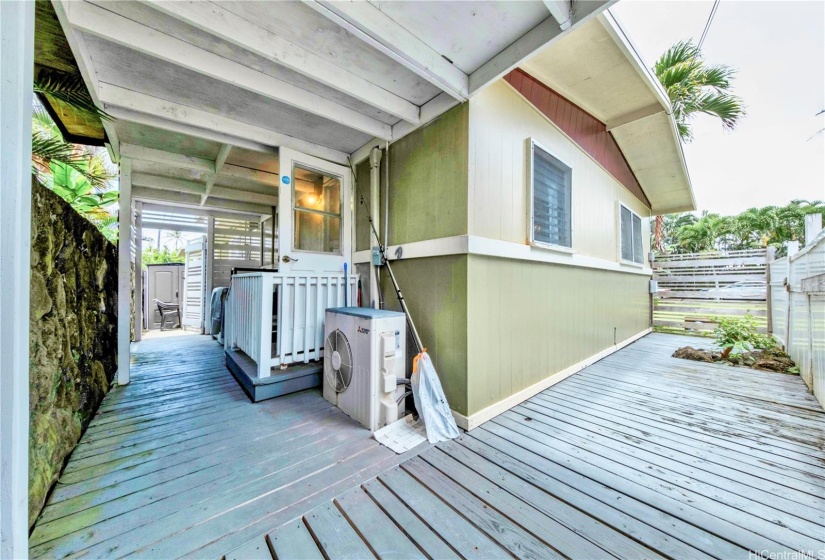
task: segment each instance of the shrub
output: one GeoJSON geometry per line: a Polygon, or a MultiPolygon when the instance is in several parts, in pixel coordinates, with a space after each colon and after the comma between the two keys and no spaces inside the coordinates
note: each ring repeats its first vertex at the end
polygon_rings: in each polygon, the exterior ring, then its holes
{"type": "Polygon", "coordinates": [[[742,317],[718,317],[718,326],[714,331],[717,345],[724,350],[721,357],[726,358],[730,355],[742,354],[757,349],[764,349],[773,348],[775,345],[771,337],[757,333],[757,320],[749,314],[742,317]]]}

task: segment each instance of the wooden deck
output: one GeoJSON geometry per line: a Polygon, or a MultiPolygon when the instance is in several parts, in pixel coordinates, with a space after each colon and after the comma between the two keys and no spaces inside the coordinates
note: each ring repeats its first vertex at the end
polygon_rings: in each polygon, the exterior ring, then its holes
{"type": "Polygon", "coordinates": [[[403,458],[376,443],[371,434],[324,400],[316,389],[253,405],[224,365],[223,349],[208,336],[159,337],[139,343],[133,356],[132,383],[110,392],[69,461],[30,538],[30,555],[34,558],[81,556],[88,558],[118,558],[124,556],[158,559],[185,556],[214,558],[299,515],[391,467],[403,458]]]}
{"type": "Polygon", "coordinates": [[[669,356],[678,346],[698,343],[695,338],[656,334],[649,336],[547,390],[453,442],[436,446],[227,554],[226,559],[282,558],[587,558],[754,558],[749,552],[783,554],[782,558],[825,558],[825,414],[797,377],[678,360],[669,356]]]}
{"type": "Polygon", "coordinates": [[[673,349],[698,339],[652,334],[545,391],[460,438],[400,460],[311,391],[252,405],[223,366],[218,346],[205,337],[152,342],[139,349],[133,384],[111,392],[67,467],[31,537],[32,557],[46,557],[239,558],[508,558],[749,558],[749,551],[788,552],[787,558],[821,558],[825,537],[825,414],[797,377],[670,359],[673,349]]]}

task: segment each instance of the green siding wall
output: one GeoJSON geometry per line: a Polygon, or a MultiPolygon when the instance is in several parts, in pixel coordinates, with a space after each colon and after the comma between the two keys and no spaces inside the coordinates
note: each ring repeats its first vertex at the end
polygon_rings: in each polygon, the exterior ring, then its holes
{"type": "MultiPolygon", "coordinates": [[[[390,146],[389,244],[394,245],[466,234],[468,225],[468,104],[462,104],[452,109],[431,123],[413,132],[390,146]]],[[[467,414],[467,255],[394,261],[392,266],[420,335],[437,369],[451,408],[463,414],[467,414]]],[[[371,236],[367,216],[370,203],[370,170],[368,160],[356,166],[355,209],[355,247],[358,252],[375,245],[375,238],[371,236]]],[[[386,308],[400,310],[394,291],[386,274],[382,274],[382,285],[386,308]]],[[[383,194],[387,160],[386,155],[381,161],[381,194],[383,194]]],[[[361,274],[364,294],[370,281],[368,274],[361,274]]],[[[414,354],[413,345],[408,344],[409,368],[414,354]]],[[[359,265],[358,271],[366,271],[366,266],[359,265]]],[[[383,235],[385,225],[381,224],[379,233],[383,235]]]]}
{"type": "MultiPolygon", "coordinates": [[[[466,234],[468,230],[468,195],[469,107],[466,103],[457,106],[427,125],[411,133],[390,146],[389,245],[394,245],[466,234]]],[[[356,208],[356,250],[365,250],[375,242],[369,236],[367,218],[370,184],[369,161],[365,160],[356,167],[357,186],[354,201],[356,208]],[[360,204],[361,194],[365,205],[360,204]]],[[[387,158],[382,156],[381,169],[381,193],[384,194],[387,158]]],[[[384,217],[382,200],[380,220],[384,217]]],[[[385,227],[381,224],[381,236],[385,227]]]]}
{"type": "MultiPolygon", "coordinates": [[[[467,335],[468,331],[467,316],[467,255],[458,255],[396,261],[391,264],[422,341],[435,365],[451,408],[462,414],[467,414],[467,335]]],[[[401,311],[400,307],[388,277],[385,273],[382,277],[386,308],[401,311]]],[[[415,354],[411,340],[408,346],[408,368],[415,354]]]]}
{"type": "Polygon", "coordinates": [[[542,263],[470,255],[468,263],[468,413],[473,414],[648,328],[649,324],[648,276],[542,263]]]}

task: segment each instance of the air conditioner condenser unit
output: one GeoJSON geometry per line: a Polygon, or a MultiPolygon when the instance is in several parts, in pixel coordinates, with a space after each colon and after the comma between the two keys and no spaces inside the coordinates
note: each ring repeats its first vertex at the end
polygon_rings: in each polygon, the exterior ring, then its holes
{"type": "Polygon", "coordinates": [[[399,418],[404,409],[404,404],[396,402],[405,391],[406,385],[399,385],[397,380],[405,378],[406,330],[406,319],[404,313],[368,308],[349,307],[327,309],[325,317],[324,372],[323,392],[325,399],[370,430],[375,431],[399,418]]]}

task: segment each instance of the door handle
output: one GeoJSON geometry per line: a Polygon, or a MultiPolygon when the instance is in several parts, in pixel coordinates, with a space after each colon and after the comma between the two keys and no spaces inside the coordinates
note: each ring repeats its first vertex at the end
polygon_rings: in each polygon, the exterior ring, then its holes
{"type": "Polygon", "coordinates": [[[282,257],[282,261],[285,263],[294,262],[298,262],[298,259],[293,258],[289,257],[291,256],[285,255],[282,257]]]}

